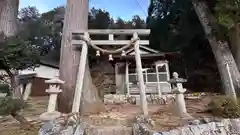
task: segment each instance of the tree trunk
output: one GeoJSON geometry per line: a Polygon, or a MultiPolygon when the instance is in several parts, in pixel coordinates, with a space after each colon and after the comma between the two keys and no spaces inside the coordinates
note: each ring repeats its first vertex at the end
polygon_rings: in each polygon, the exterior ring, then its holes
{"type": "Polygon", "coordinates": [[[229,38],[230,36],[231,48],[232,52],[235,59],[235,61],[238,67],[239,72],[240,70],[240,23],[238,24],[236,24],[231,30],[230,28],[229,34],[230,32],[229,36],[230,34],[229,38]]]}
{"type": "MultiPolygon", "coordinates": [[[[60,95],[58,99],[58,108],[60,112],[62,112],[67,113],[71,111],[76,82],[79,62],[80,60],[80,51],[75,49],[73,45],[71,43],[71,30],[87,30],[88,28],[88,0],[67,0],[67,7],[66,7],[64,23],[63,30],[63,34],[61,46],[60,72],[60,79],[66,82],[62,85],[63,91],[60,95]]],[[[103,105],[101,101],[98,96],[96,87],[92,84],[92,81],[90,73],[88,64],[86,64],[86,69],[84,78],[84,82],[82,98],[83,99],[81,104],[84,105],[80,108],[82,109],[87,112],[88,111],[93,112],[97,112],[99,111],[98,107],[103,105]],[[97,108],[94,107],[98,106],[97,108]]]]}
{"type": "MultiPolygon", "coordinates": [[[[17,16],[18,14],[19,0],[1,0],[0,3],[0,33],[2,33],[3,32],[6,37],[14,36],[17,34],[18,30],[17,16]]],[[[20,88],[19,90],[18,85],[15,74],[7,71],[11,81],[11,85],[14,91],[13,90],[14,97],[21,97],[20,88]]]]}
{"type": "Polygon", "coordinates": [[[15,36],[18,31],[17,22],[18,8],[19,4],[19,0],[1,0],[0,3],[0,33],[3,32],[7,37],[11,36],[15,36]]]}
{"type": "Polygon", "coordinates": [[[8,69],[5,69],[5,70],[7,73],[10,79],[11,85],[13,92],[12,94],[13,98],[17,98],[22,99],[22,94],[20,90],[20,87],[18,78],[16,76],[19,74],[17,72],[11,73],[13,72],[8,69]]]}
{"type": "MultiPolygon", "coordinates": [[[[18,31],[17,18],[18,12],[19,0],[1,0],[0,3],[0,33],[2,33],[3,32],[6,37],[14,36],[16,35],[18,31]]],[[[17,86],[18,85],[15,74],[10,71],[10,69],[5,69],[9,76],[11,81],[11,85],[14,91],[13,92],[14,97],[21,97],[20,90],[17,86]]]]}
{"type": "Polygon", "coordinates": [[[12,112],[11,114],[13,118],[15,118],[21,125],[22,123],[21,127],[22,125],[22,128],[27,129],[31,127],[32,125],[24,118],[26,117],[24,117],[18,113],[16,112],[12,112]]]}
{"type": "MultiPolygon", "coordinates": [[[[1,0],[0,3],[0,33],[2,33],[3,32],[5,36],[10,37],[10,36],[14,36],[17,34],[18,30],[17,19],[19,3],[19,0],[1,0]]],[[[15,97],[19,98],[19,96],[21,97],[18,90],[21,90],[17,88],[17,84],[15,76],[16,75],[9,70],[11,69],[6,69],[6,71],[8,74],[10,78],[12,87],[15,91],[13,92],[15,97]],[[17,93],[19,94],[16,94],[17,93]]],[[[16,112],[12,112],[11,114],[15,119],[21,123],[24,128],[25,126],[25,128],[30,126],[30,123],[22,116],[16,112]]]]}
{"type": "Polygon", "coordinates": [[[231,75],[235,89],[238,95],[240,94],[240,85],[239,80],[240,82],[240,74],[231,52],[229,48],[228,43],[225,41],[218,41],[216,36],[214,34],[213,26],[217,25],[216,24],[216,23],[212,14],[204,1],[200,0],[192,0],[193,6],[201,24],[204,30],[210,45],[212,49],[213,54],[214,54],[219,72],[222,80],[222,82],[225,92],[230,89],[231,89],[231,85],[230,87],[226,66],[226,64],[228,64],[230,68],[231,75]]]}

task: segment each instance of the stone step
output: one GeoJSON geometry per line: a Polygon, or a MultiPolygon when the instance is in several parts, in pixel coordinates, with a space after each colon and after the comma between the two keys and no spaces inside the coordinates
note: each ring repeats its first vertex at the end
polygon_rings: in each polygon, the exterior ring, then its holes
{"type": "Polygon", "coordinates": [[[85,135],[131,135],[133,134],[132,127],[118,126],[90,126],[92,127],[87,127],[89,128],[85,129],[85,135]]]}

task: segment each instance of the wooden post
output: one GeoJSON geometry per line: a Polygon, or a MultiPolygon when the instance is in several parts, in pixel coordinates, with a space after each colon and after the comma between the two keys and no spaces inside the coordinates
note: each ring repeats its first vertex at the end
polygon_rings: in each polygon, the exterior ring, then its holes
{"type": "Polygon", "coordinates": [[[145,81],[146,79],[145,84],[149,83],[148,82],[148,73],[146,69],[145,74],[145,81]]]}
{"type": "Polygon", "coordinates": [[[109,40],[113,41],[114,39],[114,35],[112,34],[107,35],[109,36],[109,40]]]}
{"type": "Polygon", "coordinates": [[[160,85],[160,81],[159,77],[158,66],[160,65],[156,64],[155,67],[156,67],[156,71],[157,77],[156,75],[157,79],[157,82],[158,94],[159,97],[162,97],[162,94],[160,85]]]}
{"type": "Polygon", "coordinates": [[[117,76],[118,72],[118,63],[116,63],[114,64],[115,70],[115,80],[116,92],[118,95],[120,92],[119,93],[120,89],[119,91],[118,80],[118,74],[117,76]]]}
{"type": "Polygon", "coordinates": [[[165,66],[166,66],[167,78],[168,82],[170,79],[170,73],[168,61],[166,61],[165,66]]]}
{"type": "Polygon", "coordinates": [[[129,84],[129,71],[128,67],[129,69],[128,65],[129,66],[128,62],[124,63],[126,64],[125,67],[125,80],[127,93],[128,97],[130,95],[129,84]]]}
{"type": "MultiPolygon", "coordinates": [[[[142,68],[141,58],[140,53],[139,45],[139,41],[138,39],[135,43],[134,48],[135,52],[135,56],[137,71],[138,78],[140,91],[140,101],[141,99],[140,103],[142,112],[146,117],[148,114],[148,107],[146,97],[145,86],[143,77],[142,68]]],[[[138,34],[136,33],[134,33],[133,36],[133,38],[138,38],[138,34]]]]}
{"type": "MultiPolygon", "coordinates": [[[[83,82],[85,70],[87,58],[88,50],[88,46],[86,42],[83,42],[82,45],[81,55],[80,58],[80,62],[78,70],[76,85],[74,97],[72,109],[72,112],[79,112],[81,99],[82,92],[83,86],[83,82]]],[[[88,33],[84,33],[84,35],[86,38],[90,38],[89,37],[88,33]]]]}
{"type": "Polygon", "coordinates": [[[25,89],[23,96],[23,100],[26,101],[31,93],[32,83],[33,82],[28,82],[25,89]]]}
{"type": "Polygon", "coordinates": [[[24,93],[24,85],[23,84],[19,84],[19,86],[18,86],[20,90],[22,96],[24,93]]]}
{"type": "Polygon", "coordinates": [[[236,102],[237,100],[237,99],[234,84],[233,86],[233,81],[231,76],[230,69],[228,64],[226,64],[227,73],[229,78],[229,82],[230,88],[228,91],[226,91],[227,96],[232,97],[236,102]]]}

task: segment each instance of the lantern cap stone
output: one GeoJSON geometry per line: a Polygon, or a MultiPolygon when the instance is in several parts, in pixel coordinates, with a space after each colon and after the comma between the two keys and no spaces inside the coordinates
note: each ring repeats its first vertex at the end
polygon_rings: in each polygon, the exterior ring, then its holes
{"type": "Polygon", "coordinates": [[[58,78],[51,78],[53,79],[46,80],[45,83],[52,84],[63,84],[65,82],[63,81],[58,78]]]}
{"type": "Polygon", "coordinates": [[[173,78],[179,78],[179,74],[177,72],[173,72],[173,78]]]}
{"type": "Polygon", "coordinates": [[[179,78],[179,76],[177,72],[173,72],[173,78],[168,81],[168,82],[172,84],[181,83],[187,82],[187,79],[179,78]]]}
{"type": "Polygon", "coordinates": [[[184,83],[187,82],[187,79],[179,78],[173,78],[168,81],[168,82],[172,84],[180,83],[184,83]]]}
{"type": "Polygon", "coordinates": [[[53,111],[55,112],[46,112],[40,115],[39,119],[42,121],[51,121],[55,120],[63,115],[59,112],[57,111],[53,111]]]}

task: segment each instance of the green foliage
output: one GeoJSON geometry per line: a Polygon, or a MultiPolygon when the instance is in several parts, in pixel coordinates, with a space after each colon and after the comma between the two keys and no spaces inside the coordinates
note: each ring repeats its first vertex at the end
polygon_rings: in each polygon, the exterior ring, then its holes
{"type": "Polygon", "coordinates": [[[194,9],[193,11],[191,1],[187,0],[185,1],[163,0],[151,0],[151,2],[149,8],[147,25],[151,30],[152,31],[150,36],[151,40],[150,41],[153,48],[166,52],[180,51],[190,44],[194,38],[195,39],[198,35],[202,35],[204,34],[201,26],[196,15],[194,9]]]}
{"type": "Polygon", "coordinates": [[[0,42],[1,46],[0,51],[0,69],[9,70],[13,69],[18,70],[34,67],[39,63],[39,55],[37,49],[37,48],[30,44],[29,43],[28,41],[25,41],[18,36],[15,37],[5,38],[1,38],[3,39],[5,39],[0,42]]]}
{"type": "MultiPolygon", "coordinates": [[[[217,89],[220,79],[217,70],[214,57],[210,46],[197,15],[196,14],[192,4],[191,0],[180,1],[168,0],[151,0],[148,12],[147,26],[151,29],[150,39],[151,47],[159,50],[163,52],[173,52],[177,51],[182,53],[181,58],[179,59],[175,57],[171,59],[169,57],[171,71],[176,71],[182,75],[187,74],[188,80],[189,80],[187,84],[189,88],[195,91],[202,91],[204,88],[217,89]],[[203,81],[199,82],[200,77],[203,81]],[[200,73],[206,73],[204,74],[198,74],[200,73]]],[[[209,7],[217,5],[214,0],[212,1],[206,1],[209,7]]],[[[219,32],[225,35],[223,27],[220,27],[223,32],[219,32]]]]}
{"type": "Polygon", "coordinates": [[[8,96],[4,98],[1,98],[0,101],[0,114],[1,116],[8,115],[12,113],[14,113],[20,111],[20,110],[25,108],[27,105],[24,101],[20,99],[15,99],[11,97],[13,96],[8,96]]]}
{"type": "MultiPolygon", "coordinates": [[[[0,35],[0,69],[5,70],[8,74],[10,78],[13,78],[15,75],[13,71],[21,70],[29,68],[33,68],[36,67],[39,62],[39,56],[38,49],[27,40],[23,38],[21,33],[20,31],[19,35],[11,37],[6,37],[2,32],[0,35]]],[[[21,99],[19,99],[13,98],[11,93],[14,86],[10,87],[6,84],[2,84],[2,81],[0,87],[0,92],[3,93],[7,93],[7,97],[1,97],[0,100],[0,115],[9,115],[9,114],[18,112],[26,106],[26,103],[21,99]]],[[[4,77],[1,77],[0,80],[4,80],[4,77]]],[[[11,82],[13,86],[15,82],[11,82]]]]}
{"type": "Polygon", "coordinates": [[[21,99],[18,99],[12,98],[12,93],[11,95],[10,87],[6,84],[0,84],[0,93],[7,93],[6,97],[0,97],[0,116],[4,116],[8,115],[12,113],[15,113],[25,108],[26,106],[27,108],[27,104],[21,99]]]}
{"type": "Polygon", "coordinates": [[[10,94],[9,91],[10,93],[10,88],[8,84],[1,84],[0,82],[0,93],[5,93],[10,94]]]}
{"type": "Polygon", "coordinates": [[[235,25],[235,24],[240,22],[240,1],[238,0],[217,0],[216,6],[214,7],[215,13],[215,15],[217,19],[218,23],[229,29],[235,25]]]}
{"type": "Polygon", "coordinates": [[[5,84],[0,84],[0,93],[6,93],[6,97],[0,97],[0,116],[4,116],[9,115],[9,114],[18,112],[26,107],[27,107],[27,103],[26,103],[21,99],[17,99],[12,97],[12,95],[9,85],[5,84]]]}
{"type": "Polygon", "coordinates": [[[19,13],[19,19],[21,22],[21,36],[23,40],[29,41],[30,44],[37,46],[40,53],[40,55],[44,55],[49,52],[52,48],[54,48],[60,51],[60,47],[61,39],[60,33],[62,30],[62,26],[57,23],[55,23],[56,17],[57,16],[59,16],[59,14],[62,14],[63,7],[58,7],[48,12],[44,13],[40,15],[40,14],[36,8],[37,7],[27,7],[22,9],[21,9],[19,13]]]}
{"type": "Polygon", "coordinates": [[[239,103],[235,102],[234,99],[227,97],[224,96],[221,96],[217,97],[213,98],[213,99],[208,105],[208,109],[212,114],[214,116],[226,118],[239,118],[240,116],[240,107],[239,103]]]}
{"type": "Polygon", "coordinates": [[[7,93],[6,97],[0,97],[0,116],[4,116],[9,115],[9,114],[18,112],[23,109],[27,107],[27,103],[25,102],[21,99],[17,99],[12,97],[11,91],[9,85],[5,84],[0,84],[0,93],[7,93]]]}
{"type": "MultiPolygon", "coordinates": [[[[22,30],[24,31],[22,35],[23,39],[30,41],[30,44],[33,44],[39,47],[41,57],[42,56],[48,55],[48,59],[54,60],[55,61],[59,61],[60,57],[61,35],[64,15],[65,9],[64,7],[58,7],[45,13],[39,14],[38,10],[34,7],[27,7],[20,10],[19,19],[21,23],[22,30]]],[[[105,29],[109,28],[113,29],[128,28],[145,28],[145,22],[138,16],[133,16],[132,20],[126,21],[119,18],[115,23],[109,12],[101,9],[92,8],[89,12],[88,17],[88,25],[89,29],[105,29]]],[[[104,35],[95,35],[91,38],[102,39],[107,39],[108,37],[104,35]]],[[[92,52],[95,57],[95,51],[90,50],[90,56],[92,52]]]]}
{"type": "Polygon", "coordinates": [[[32,6],[27,6],[29,7],[22,8],[18,14],[18,15],[20,19],[20,21],[28,22],[29,21],[38,19],[40,16],[40,14],[37,8],[32,6]]]}

